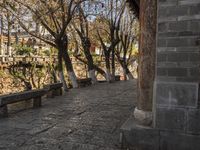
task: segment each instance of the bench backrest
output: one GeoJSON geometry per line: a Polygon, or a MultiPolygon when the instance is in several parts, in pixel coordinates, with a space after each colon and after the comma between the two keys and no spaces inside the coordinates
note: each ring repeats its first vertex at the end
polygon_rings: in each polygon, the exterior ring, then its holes
{"type": "Polygon", "coordinates": [[[80,83],[83,82],[91,82],[91,78],[86,78],[84,79],[80,79],[76,80],[80,83]]]}
{"type": "Polygon", "coordinates": [[[28,100],[34,98],[40,97],[46,94],[46,90],[42,89],[37,90],[25,91],[24,92],[9,94],[0,96],[0,106],[17,102],[24,100],[28,100]]]}
{"type": "Polygon", "coordinates": [[[45,91],[46,90],[49,90],[58,89],[63,87],[63,83],[52,83],[54,84],[49,84],[44,86],[45,91]]]}

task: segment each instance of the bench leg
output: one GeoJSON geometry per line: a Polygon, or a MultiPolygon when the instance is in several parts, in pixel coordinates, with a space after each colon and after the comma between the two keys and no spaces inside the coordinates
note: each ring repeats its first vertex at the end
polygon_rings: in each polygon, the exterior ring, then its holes
{"type": "Polygon", "coordinates": [[[61,88],[54,90],[54,96],[61,96],[62,94],[62,88],[61,88]]]}
{"type": "Polygon", "coordinates": [[[8,112],[7,105],[0,107],[0,117],[8,117],[8,112]]]}
{"type": "Polygon", "coordinates": [[[41,107],[41,97],[36,97],[38,98],[34,98],[33,101],[33,107],[36,108],[41,107]]]}
{"type": "Polygon", "coordinates": [[[47,94],[47,98],[53,98],[54,96],[54,91],[49,91],[47,94]]]}
{"type": "Polygon", "coordinates": [[[63,89],[61,88],[59,89],[60,95],[63,95],[63,89]]]}

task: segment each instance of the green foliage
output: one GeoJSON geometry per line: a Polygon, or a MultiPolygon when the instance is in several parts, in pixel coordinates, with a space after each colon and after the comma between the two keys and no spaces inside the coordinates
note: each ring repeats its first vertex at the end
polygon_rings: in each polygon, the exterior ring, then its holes
{"type": "Polygon", "coordinates": [[[47,50],[44,50],[43,53],[45,56],[50,56],[51,55],[51,51],[47,50]]]}
{"type": "Polygon", "coordinates": [[[29,55],[33,54],[37,52],[31,47],[29,47],[25,45],[17,45],[15,46],[16,54],[19,55],[24,55],[31,56],[29,55]]]}
{"type": "Polygon", "coordinates": [[[4,73],[1,69],[0,71],[0,78],[3,78],[4,77],[4,73]]]}

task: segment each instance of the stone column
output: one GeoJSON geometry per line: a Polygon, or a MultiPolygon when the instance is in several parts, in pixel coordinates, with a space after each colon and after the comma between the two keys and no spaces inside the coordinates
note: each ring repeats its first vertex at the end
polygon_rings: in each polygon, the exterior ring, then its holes
{"type": "Polygon", "coordinates": [[[156,0],[141,0],[140,3],[140,15],[139,19],[140,23],[140,31],[139,52],[139,65],[138,69],[139,73],[138,80],[138,96],[137,107],[134,112],[135,117],[139,122],[140,123],[144,125],[148,125],[151,124],[152,120],[152,110],[153,92],[153,88],[155,73],[155,66],[156,44],[156,32],[157,4],[156,0]]]}

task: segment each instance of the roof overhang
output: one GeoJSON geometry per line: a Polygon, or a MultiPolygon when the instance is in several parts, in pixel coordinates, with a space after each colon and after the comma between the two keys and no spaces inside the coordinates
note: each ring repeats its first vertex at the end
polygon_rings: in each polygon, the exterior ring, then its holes
{"type": "Polygon", "coordinates": [[[140,0],[127,0],[127,2],[129,5],[130,9],[137,18],[139,18],[140,4],[140,0]]]}

